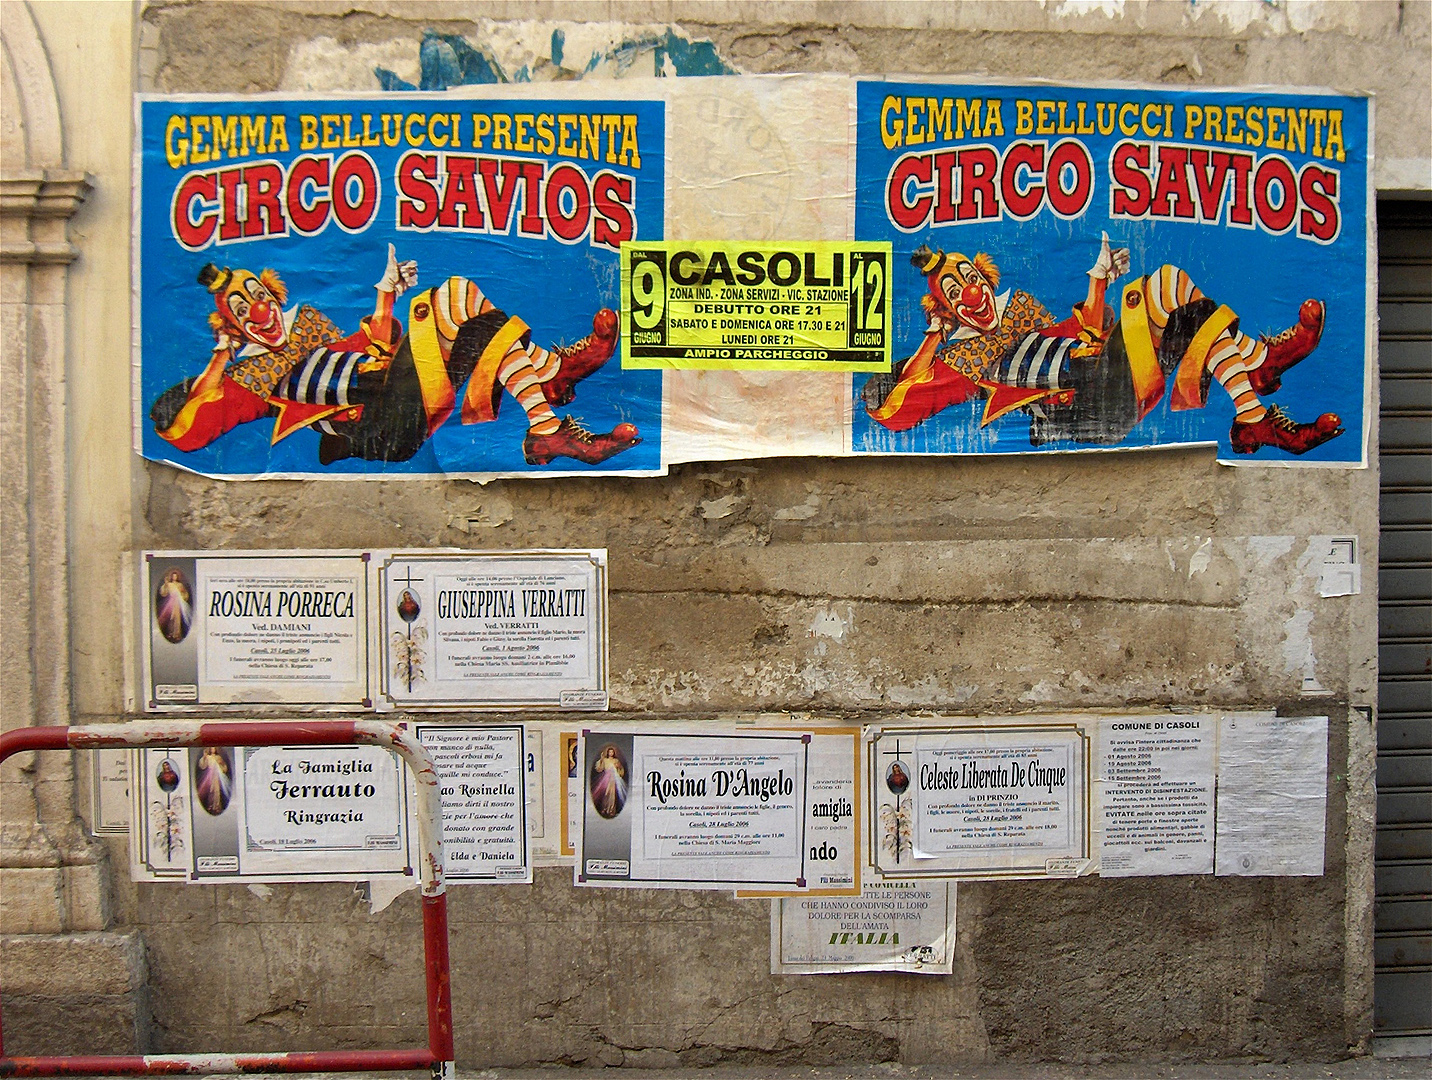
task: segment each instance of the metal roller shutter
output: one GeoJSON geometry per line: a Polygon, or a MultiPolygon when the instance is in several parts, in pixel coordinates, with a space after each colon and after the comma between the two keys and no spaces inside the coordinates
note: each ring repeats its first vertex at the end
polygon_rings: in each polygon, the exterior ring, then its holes
{"type": "Polygon", "coordinates": [[[1379,203],[1379,305],[1381,505],[1377,797],[1375,985],[1375,1033],[1380,1037],[1432,1037],[1432,202],[1379,203]]]}

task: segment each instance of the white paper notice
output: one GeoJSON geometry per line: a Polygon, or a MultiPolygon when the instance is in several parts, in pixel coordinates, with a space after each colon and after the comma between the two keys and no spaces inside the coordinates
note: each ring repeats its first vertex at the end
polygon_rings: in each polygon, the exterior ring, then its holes
{"type": "Polygon", "coordinates": [[[1215,716],[1164,716],[1114,718],[1100,723],[1097,764],[1101,787],[1102,827],[1100,874],[1107,877],[1213,873],[1215,716]]]}
{"type": "Polygon", "coordinates": [[[127,750],[132,806],[130,820],[131,879],[135,881],[182,880],[188,872],[190,853],[193,843],[189,813],[190,789],[188,755],[183,748],[148,748],[127,750]]]}
{"type": "Polygon", "coordinates": [[[729,859],[790,867],[785,883],[793,883],[800,875],[801,858],[800,841],[805,792],[796,788],[803,771],[805,748],[797,736],[780,745],[771,739],[736,747],[735,751],[702,752],[688,741],[648,739],[637,745],[633,760],[634,783],[641,793],[641,827],[633,854],[639,870],[660,875],[664,866],[673,868],[676,874],[699,878],[711,876],[713,860],[729,859]]]}
{"type": "Polygon", "coordinates": [[[1074,744],[1068,741],[1047,744],[1018,739],[984,738],[974,745],[959,740],[942,745],[921,745],[917,752],[915,854],[917,859],[992,850],[1036,850],[1062,855],[1072,844],[1077,812],[1069,796],[1074,765],[1074,744]]]}
{"type": "Polygon", "coordinates": [[[522,725],[482,726],[423,725],[415,729],[420,740],[433,758],[441,779],[445,876],[452,883],[531,882],[526,815],[524,733],[522,725]]]}
{"type": "Polygon", "coordinates": [[[1089,865],[1088,737],[1072,724],[1000,725],[944,729],[884,729],[872,740],[870,764],[877,870],[890,877],[1013,874],[1024,876],[1076,876],[1089,865]]]}
{"type": "Polygon", "coordinates": [[[803,834],[807,801],[807,757],[811,736],[797,732],[729,734],[706,733],[653,735],[608,731],[588,731],[582,746],[584,797],[581,853],[576,870],[577,883],[587,885],[779,890],[794,893],[808,889],[803,834]]]}
{"type": "Polygon", "coordinates": [[[524,754],[525,761],[524,772],[526,789],[527,831],[532,839],[543,839],[546,832],[545,811],[545,768],[543,756],[543,730],[535,724],[524,728],[525,749],[524,754]]]}
{"type": "Polygon", "coordinates": [[[1324,869],[1327,750],[1327,717],[1288,718],[1247,714],[1223,717],[1219,737],[1215,872],[1219,875],[1262,876],[1287,875],[1320,876],[1324,869]]]}
{"type": "Polygon", "coordinates": [[[872,832],[876,871],[887,879],[930,877],[1074,877],[1090,870],[1090,738],[1072,722],[1016,724],[991,723],[953,728],[884,728],[870,740],[867,769],[871,772],[872,832]]]}
{"type": "Polygon", "coordinates": [[[98,749],[92,752],[92,832],[96,835],[123,835],[129,833],[131,814],[130,805],[131,799],[129,773],[130,750],[123,748],[98,749]]]}
{"type": "Polygon", "coordinates": [[[378,709],[404,707],[504,708],[539,707],[597,710],[606,709],[606,552],[599,550],[474,553],[385,552],[379,559],[380,636],[383,658],[378,709]]]}
{"type": "Polygon", "coordinates": [[[579,759],[580,733],[563,731],[560,735],[561,751],[559,766],[564,816],[561,825],[561,855],[565,858],[574,858],[577,853],[576,844],[581,828],[583,797],[583,786],[579,759]]]}
{"type": "Polygon", "coordinates": [[[1326,598],[1359,594],[1361,590],[1361,569],[1358,557],[1358,537],[1314,536],[1309,539],[1308,555],[1319,559],[1319,595],[1326,598]]]}
{"type": "Polygon", "coordinates": [[[260,881],[365,880],[375,875],[412,875],[404,765],[393,753],[381,747],[359,746],[190,747],[186,753],[190,780],[190,819],[193,841],[191,880],[256,880],[260,881]]]}
{"type": "Polygon", "coordinates": [[[220,569],[204,561],[199,568],[199,590],[210,601],[205,614],[206,648],[200,654],[199,683],[235,687],[257,684],[306,683],[353,685],[362,678],[358,638],[367,628],[356,620],[364,611],[358,595],[360,582],[351,577],[285,574],[270,565],[237,561],[220,569]]]}
{"type": "Polygon", "coordinates": [[[146,709],[153,711],[188,710],[204,706],[266,703],[361,708],[370,707],[367,608],[368,560],[358,552],[145,552],[141,572],[146,709]]]}
{"type": "MultiPolygon", "coordinates": [[[[859,887],[860,848],[859,779],[860,728],[834,728],[811,731],[807,767],[807,800],[805,834],[807,893],[814,895],[855,895],[859,887]]],[[[738,899],[772,895],[760,890],[737,890],[738,899]]]]}
{"type": "Polygon", "coordinates": [[[952,970],[955,942],[955,884],[947,881],[867,884],[858,897],[795,897],[778,899],[772,903],[772,974],[810,974],[859,971],[901,971],[928,974],[949,974],[952,970]]]}

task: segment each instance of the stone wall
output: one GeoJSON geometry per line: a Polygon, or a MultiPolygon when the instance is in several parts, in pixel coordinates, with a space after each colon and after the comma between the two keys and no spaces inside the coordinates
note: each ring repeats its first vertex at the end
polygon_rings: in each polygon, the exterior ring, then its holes
{"type": "MultiPolygon", "coordinates": [[[[113,682],[110,701],[118,703],[122,673],[91,666],[69,627],[86,625],[83,596],[72,605],[71,568],[98,565],[111,579],[103,590],[113,603],[115,574],[130,540],[126,515],[97,534],[82,532],[82,522],[128,498],[128,471],[111,447],[103,453],[111,473],[99,498],[74,468],[73,440],[84,440],[99,386],[127,386],[122,346],[101,374],[76,370],[82,392],[70,395],[71,362],[87,331],[99,327],[121,344],[127,337],[126,99],[131,87],[131,19],[119,4],[86,13],[90,31],[71,41],[53,21],[62,11],[9,3],[0,8],[3,66],[0,81],[0,325],[0,391],[5,405],[0,426],[0,724],[3,728],[70,723],[73,683],[113,682]],[[94,130],[75,123],[80,87],[101,92],[107,75],[111,110],[94,130]],[[97,199],[90,170],[103,176],[97,199]],[[105,74],[83,75],[88,64],[105,74]]],[[[147,1039],[143,942],[136,928],[114,925],[107,849],[88,835],[77,813],[76,769],[69,755],[24,753],[0,766],[0,980],[8,1053],[61,1048],[119,1052],[147,1039]],[[88,1017],[83,1029],[72,1022],[77,1013],[88,1017]]],[[[106,607],[104,634],[118,634],[114,607],[106,607]]]]}
{"type": "MultiPolygon", "coordinates": [[[[71,336],[70,432],[73,715],[92,722],[125,717],[133,660],[122,578],[130,551],[150,547],[605,547],[610,549],[612,717],[704,717],[757,710],[800,710],[874,723],[909,713],[992,713],[1136,707],[1266,708],[1331,716],[1326,874],[1316,879],[1179,878],[962,884],[954,976],[769,976],[768,906],[711,893],[574,890],[568,870],[539,870],[534,886],[454,889],[451,930],[458,1060],[462,1065],[785,1063],[1131,1057],[1334,1058],[1366,1047],[1371,1027],[1372,766],[1377,634],[1375,594],[1320,598],[1308,537],[1358,534],[1364,568],[1376,566],[1377,471],[1226,468],[1206,449],[1009,459],[778,460],[674,467],[667,478],[518,481],[366,480],[358,511],[348,482],[219,483],[130,456],[126,312],[114,302],[88,311],[85,337],[71,336]],[[1329,695],[1303,695],[1309,674],[1329,695]]],[[[1429,6],[1391,3],[541,4],[147,4],[137,18],[137,88],[193,93],[378,87],[375,66],[411,76],[425,29],[462,34],[509,56],[542,53],[558,20],[677,27],[742,72],[932,73],[1204,85],[1307,82],[1378,93],[1376,179],[1381,190],[1430,189],[1429,6]]],[[[154,1007],[153,1049],[308,1048],[420,1043],[425,1032],[418,905],[412,893],[374,917],[347,886],[136,886],[111,873],[115,925],[143,932],[154,1007]]],[[[123,221],[128,156],[115,146],[91,169],[108,208],[91,248],[106,270],[85,295],[98,304],[128,285],[113,225],[123,221]]],[[[68,126],[128,132],[126,108],[62,97],[68,126]]],[[[84,30],[36,7],[50,46],[84,30]]]]}

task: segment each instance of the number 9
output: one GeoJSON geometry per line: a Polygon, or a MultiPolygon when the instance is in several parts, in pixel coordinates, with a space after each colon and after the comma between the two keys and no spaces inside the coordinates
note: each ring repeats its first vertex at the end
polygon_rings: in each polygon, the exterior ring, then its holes
{"type": "Polygon", "coordinates": [[[660,267],[656,262],[648,260],[633,268],[631,278],[631,299],[633,320],[640,329],[652,329],[659,325],[664,315],[665,295],[665,280],[660,267]]]}

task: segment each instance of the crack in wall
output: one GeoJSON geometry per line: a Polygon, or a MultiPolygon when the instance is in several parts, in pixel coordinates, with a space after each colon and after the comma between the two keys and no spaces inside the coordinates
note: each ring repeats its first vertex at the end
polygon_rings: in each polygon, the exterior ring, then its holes
{"type": "Polygon", "coordinates": [[[1024,607],[1039,609],[1071,604],[1115,605],[1121,608],[1239,610],[1243,605],[1236,599],[1225,601],[1203,601],[1178,598],[1158,599],[1138,599],[1081,593],[1051,594],[1040,596],[1023,595],[1006,599],[970,599],[894,598],[863,594],[847,594],[830,592],[804,593],[786,589],[763,590],[742,588],[721,589],[643,590],[623,587],[609,589],[609,596],[654,597],[689,597],[720,600],[733,599],[782,600],[804,603],[828,604],[833,602],[865,604],[885,609],[931,611],[951,609],[986,608],[1009,610],[1024,607]]]}

